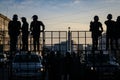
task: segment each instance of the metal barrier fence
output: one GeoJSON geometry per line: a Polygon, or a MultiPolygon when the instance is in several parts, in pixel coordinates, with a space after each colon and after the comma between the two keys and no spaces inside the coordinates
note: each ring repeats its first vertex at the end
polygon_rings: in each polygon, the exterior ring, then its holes
{"type": "MultiPolygon", "coordinates": [[[[40,44],[38,45],[42,46],[40,48],[40,52],[42,51],[43,47],[48,49],[50,50],[54,50],[62,52],[70,51],[74,52],[73,51],[77,52],[81,50],[85,50],[89,48],[89,50],[91,50],[92,44],[91,32],[87,31],[72,31],[68,30],[70,31],[49,31],[41,32],[40,37],[40,44]]],[[[10,42],[9,38],[8,33],[7,31],[2,31],[0,32],[4,34],[2,35],[0,35],[0,47],[2,48],[1,50],[5,51],[9,51],[10,49],[10,42]]],[[[106,42],[105,42],[106,40],[105,33],[103,33],[103,37],[102,35],[98,40],[99,44],[98,48],[99,46],[99,50],[104,50],[105,48],[106,42]]],[[[28,49],[29,51],[33,51],[33,38],[31,34],[29,34],[28,43],[28,49]]],[[[17,46],[18,50],[20,50],[22,46],[22,34],[21,34],[18,39],[18,43],[17,46]]]]}
{"type": "MultiPolygon", "coordinates": [[[[73,52],[77,53],[84,52],[88,52],[92,51],[92,43],[91,32],[89,31],[73,31],[67,30],[69,31],[45,31],[40,33],[40,45],[39,43],[40,48],[38,52],[39,52],[41,56],[42,54],[42,52],[49,53],[51,51],[59,51],[59,52],[64,54],[65,53],[68,51],[72,53],[73,52]]],[[[1,35],[0,33],[0,52],[9,52],[10,50],[10,40],[9,38],[8,31],[0,31],[1,35]]],[[[111,51],[110,47],[108,51],[106,51],[106,34],[103,32],[102,36],[99,37],[98,42],[98,49],[96,50],[100,51],[100,50],[102,51],[111,53],[111,51]]],[[[28,51],[34,51],[33,44],[33,37],[29,32],[28,39],[28,51]]],[[[20,51],[21,51],[23,43],[22,45],[22,34],[20,34],[18,38],[17,48],[19,52],[20,51]]],[[[113,43],[114,48],[115,47],[115,43],[113,43]]],[[[114,49],[117,51],[118,51],[117,54],[118,52],[119,54],[119,50],[114,49]]],[[[118,44],[120,44],[119,42],[118,44]]]]}
{"type": "MultiPolygon", "coordinates": [[[[48,54],[52,51],[58,52],[62,54],[65,54],[67,51],[71,53],[79,53],[78,57],[81,59],[77,60],[81,62],[88,59],[84,58],[84,55],[85,57],[87,53],[95,53],[93,52],[92,51],[92,43],[91,32],[87,31],[73,31],[67,30],[69,31],[49,31],[41,32],[40,37],[40,47],[39,51],[37,51],[41,56],[43,52],[48,54]],[[80,55],[83,54],[83,56],[80,55]]],[[[79,72],[78,71],[77,77],[81,78],[83,80],[88,80],[89,78],[93,79],[93,77],[96,77],[94,72],[95,68],[94,66],[92,67],[90,67],[90,70],[94,70],[92,72],[88,70],[87,73],[85,73],[87,69],[85,68],[86,64],[84,64],[78,63],[77,65],[72,63],[72,65],[75,65],[74,68],[70,68],[74,70],[76,66],[80,66],[76,68],[79,72]],[[90,75],[92,77],[89,77],[90,75]],[[88,79],[85,78],[87,78],[88,76],[88,79]]],[[[11,80],[16,76],[11,76],[12,74],[12,70],[14,69],[10,68],[16,64],[12,65],[12,60],[11,62],[9,58],[8,61],[6,64],[0,67],[0,80],[11,80]]],[[[8,52],[9,55],[10,47],[10,42],[9,38],[8,33],[7,31],[1,31],[2,35],[0,33],[0,52],[3,53],[8,52]]],[[[53,73],[50,73],[55,71],[56,73],[54,73],[54,77],[56,76],[59,77],[58,75],[55,75],[60,68],[58,66],[62,66],[64,65],[62,64],[57,64],[58,63],[59,62],[55,62],[55,64],[56,64],[58,65],[57,67],[57,69],[53,71],[51,71],[51,65],[47,64],[47,65],[44,63],[43,62],[46,73],[41,76],[46,77],[42,80],[48,80],[52,77],[51,76],[53,77],[53,73]]],[[[104,32],[100,38],[99,36],[98,43],[99,41],[98,48],[98,54],[101,50],[102,51],[110,53],[114,53],[114,51],[112,52],[109,48],[109,51],[106,51],[106,36],[104,32]]],[[[34,54],[33,47],[33,38],[31,34],[29,34],[28,43],[28,51],[33,52],[34,54]]],[[[17,45],[17,47],[21,54],[25,52],[21,52],[22,42],[22,34],[20,34],[17,45]]],[[[60,58],[53,57],[53,54],[51,59],[50,58],[50,56],[47,56],[48,58],[48,62],[52,59],[53,61],[57,61],[60,58]]],[[[32,79],[30,78],[16,78],[14,79],[27,80],[33,80],[37,79],[36,77],[32,79]]],[[[27,64],[26,62],[27,68],[27,70],[21,70],[29,73],[29,71],[28,69],[32,70],[34,72],[36,72],[36,70],[33,70],[27,66],[29,66],[28,62],[27,64]]],[[[21,65],[19,68],[20,68],[20,69],[14,70],[15,73],[19,72],[20,70],[23,65],[24,64],[18,64],[21,65]]],[[[99,77],[95,79],[99,80],[102,80],[101,74],[97,74],[97,77],[99,77]]],[[[63,78],[65,75],[61,73],[61,79],[58,80],[66,80],[63,78]]],[[[63,57],[59,60],[63,61],[64,60],[60,60],[64,58],[64,56],[61,56],[63,57]]],[[[35,67],[37,69],[37,65],[34,63],[35,67]]],[[[46,56],[45,57],[45,62],[47,62],[46,56]]],[[[41,60],[44,59],[44,55],[41,59],[41,60]]],[[[37,72],[38,72],[41,70],[37,70],[37,72]]],[[[117,50],[118,52],[119,54],[119,50],[117,50]]],[[[27,74],[28,76],[31,74],[27,74]]],[[[75,78],[75,74],[73,77],[75,78]]],[[[22,59],[21,57],[20,62],[22,59]]],[[[60,70],[62,70],[61,67],[60,70]]],[[[92,58],[94,58],[93,56],[92,58]]],[[[49,63],[51,64],[51,62],[49,63]]],[[[65,62],[61,62],[63,63],[65,62]]],[[[76,63],[75,61],[74,63],[76,63]]],[[[94,63],[92,64],[94,65],[94,63]]],[[[17,64],[16,66],[18,66],[17,64]]],[[[56,68],[55,66],[54,68],[56,68]]],[[[75,71],[77,71],[76,69],[75,71]]],[[[74,78],[73,80],[75,80],[74,78]]]]}

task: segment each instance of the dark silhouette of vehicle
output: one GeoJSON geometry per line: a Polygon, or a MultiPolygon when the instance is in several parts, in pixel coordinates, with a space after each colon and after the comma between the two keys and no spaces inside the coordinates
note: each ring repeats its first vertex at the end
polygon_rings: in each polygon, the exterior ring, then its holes
{"type": "Polygon", "coordinates": [[[111,78],[116,79],[116,78],[118,75],[120,70],[120,66],[116,59],[112,54],[104,53],[103,54],[97,53],[93,54],[92,53],[88,54],[85,54],[85,61],[86,73],[90,73],[89,72],[93,74],[93,77],[95,74],[97,78],[111,78]]]}
{"type": "Polygon", "coordinates": [[[42,79],[42,75],[44,70],[44,68],[42,64],[42,61],[39,56],[35,53],[31,52],[32,53],[28,52],[19,52],[21,53],[17,53],[13,59],[12,64],[12,69],[11,67],[12,71],[12,77],[11,75],[12,79],[17,79],[22,77],[23,78],[27,78],[25,77],[29,78],[42,79]]]}

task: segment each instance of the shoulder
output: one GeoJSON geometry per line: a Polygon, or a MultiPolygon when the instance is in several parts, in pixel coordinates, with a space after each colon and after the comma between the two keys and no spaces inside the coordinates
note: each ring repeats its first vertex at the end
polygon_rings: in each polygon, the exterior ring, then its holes
{"type": "Polygon", "coordinates": [[[38,21],[39,25],[44,25],[42,21],[38,21]]]}
{"type": "Polygon", "coordinates": [[[90,25],[94,25],[96,23],[94,22],[90,22],[90,25]]]}
{"type": "Polygon", "coordinates": [[[21,21],[16,21],[19,22],[21,21]]]}
{"type": "Polygon", "coordinates": [[[12,20],[8,22],[10,23],[14,21],[12,21],[12,20]]]}
{"type": "Polygon", "coordinates": [[[106,23],[104,24],[108,23],[108,21],[107,19],[104,23],[106,23]]]}
{"type": "Polygon", "coordinates": [[[21,22],[19,21],[16,22],[19,24],[21,24],[21,22]]]}
{"type": "Polygon", "coordinates": [[[98,24],[103,24],[100,22],[98,22],[98,24]]]}
{"type": "Polygon", "coordinates": [[[90,24],[92,25],[93,23],[91,20],[90,24]]]}
{"type": "Polygon", "coordinates": [[[101,21],[100,23],[99,21],[98,24],[102,25],[101,21]]]}
{"type": "Polygon", "coordinates": [[[40,24],[44,22],[40,21],[38,21],[39,24],[40,22],[40,24]]]}
{"type": "Polygon", "coordinates": [[[29,25],[27,21],[26,23],[28,25],[29,25]]]}
{"type": "Polygon", "coordinates": [[[31,21],[32,24],[34,21],[31,21]]]}
{"type": "Polygon", "coordinates": [[[113,23],[116,23],[114,22],[116,21],[112,20],[113,23]]]}
{"type": "Polygon", "coordinates": [[[13,23],[13,21],[9,21],[9,24],[13,23]]]}
{"type": "Polygon", "coordinates": [[[29,24],[33,24],[34,22],[33,21],[29,24]]]}
{"type": "Polygon", "coordinates": [[[28,22],[25,22],[26,25],[28,25],[28,22]]]}

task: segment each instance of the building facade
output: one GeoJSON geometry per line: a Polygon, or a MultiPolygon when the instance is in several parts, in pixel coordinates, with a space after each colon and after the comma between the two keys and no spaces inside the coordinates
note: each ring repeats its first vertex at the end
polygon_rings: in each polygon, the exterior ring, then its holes
{"type": "Polygon", "coordinates": [[[10,20],[9,18],[8,18],[4,15],[0,13],[0,51],[1,51],[5,50],[3,51],[8,50],[9,46],[9,45],[8,42],[9,44],[8,31],[7,33],[8,29],[8,24],[10,20]]]}

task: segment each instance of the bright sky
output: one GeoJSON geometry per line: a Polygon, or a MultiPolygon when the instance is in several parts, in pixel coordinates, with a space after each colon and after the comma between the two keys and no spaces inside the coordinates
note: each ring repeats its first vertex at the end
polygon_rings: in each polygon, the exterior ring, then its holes
{"type": "Polygon", "coordinates": [[[103,25],[104,29],[105,29],[104,21],[106,20],[106,15],[110,13],[113,14],[113,20],[116,20],[117,16],[119,16],[120,14],[120,0],[0,0],[0,13],[1,13],[5,15],[9,18],[12,19],[13,14],[18,14],[20,20],[21,17],[26,17],[29,23],[33,20],[32,19],[31,17],[35,14],[36,15],[38,15],[40,21],[41,20],[45,24],[47,32],[48,31],[52,30],[53,31],[55,30],[60,31],[63,30],[65,31],[69,28],[67,27],[71,27],[72,30],[89,30],[89,24],[92,19],[93,21],[93,17],[96,15],[98,15],[100,19],[100,21],[103,25]]]}

